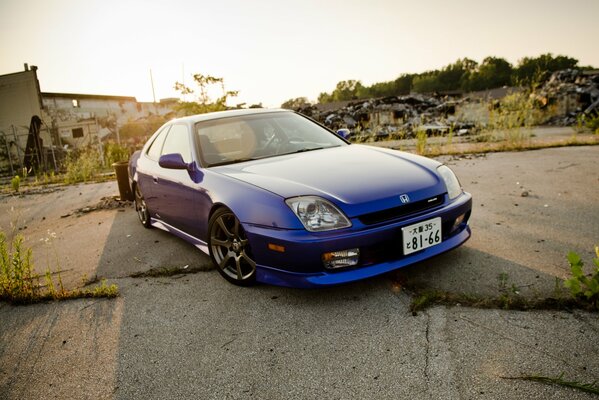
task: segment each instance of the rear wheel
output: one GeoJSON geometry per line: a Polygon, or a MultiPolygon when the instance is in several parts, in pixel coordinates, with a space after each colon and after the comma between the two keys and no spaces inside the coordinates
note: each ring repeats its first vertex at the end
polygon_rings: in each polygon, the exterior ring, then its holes
{"type": "Polygon", "coordinates": [[[140,221],[145,228],[151,228],[149,212],[148,211],[146,203],[138,184],[135,184],[135,208],[138,215],[140,221]]]}
{"type": "Polygon", "coordinates": [[[246,286],[254,284],[256,275],[256,264],[252,257],[251,249],[246,235],[237,217],[229,210],[223,208],[216,211],[209,220],[209,250],[212,260],[220,274],[230,282],[237,285],[246,286]]]}

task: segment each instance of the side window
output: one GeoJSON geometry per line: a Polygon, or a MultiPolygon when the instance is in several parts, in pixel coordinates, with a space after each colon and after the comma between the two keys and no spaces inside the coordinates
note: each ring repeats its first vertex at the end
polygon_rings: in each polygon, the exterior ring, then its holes
{"type": "Polygon", "coordinates": [[[159,159],[165,138],[170,126],[165,126],[161,131],[156,137],[150,146],[147,152],[148,157],[156,161],[159,159]]]}
{"type": "Polygon", "coordinates": [[[161,155],[175,153],[181,154],[183,159],[186,163],[190,163],[192,160],[189,134],[187,126],[183,125],[173,125],[169,132],[162,149],[161,155]]]}

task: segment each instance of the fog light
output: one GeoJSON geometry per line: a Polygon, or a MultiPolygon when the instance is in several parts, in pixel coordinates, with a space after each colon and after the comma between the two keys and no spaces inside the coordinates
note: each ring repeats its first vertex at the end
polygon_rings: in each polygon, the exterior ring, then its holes
{"type": "Polygon", "coordinates": [[[465,214],[463,214],[456,218],[456,219],[452,227],[451,232],[455,231],[461,224],[464,220],[465,216],[465,214]]]}
{"type": "Polygon", "coordinates": [[[360,253],[358,248],[357,248],[340,251],[330,252],[323,254],[322,259],[325,267],[330,269],[354,266],[358,264],[359,258],[360,253]]]}

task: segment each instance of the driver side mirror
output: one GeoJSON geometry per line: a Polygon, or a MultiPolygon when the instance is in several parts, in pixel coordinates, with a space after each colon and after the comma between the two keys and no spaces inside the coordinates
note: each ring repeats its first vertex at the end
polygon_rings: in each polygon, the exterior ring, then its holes
{"type": "Polygon", "coordinates": [[[341,128],[343,129],[338,129],[336,132],[336,134],[342,138],[348,140],[351,134],[350,130],[346,128],[341,128]]]}
{"type": "Polygon", "coordinates": [[[180,153],[172,153],[170,154],[161,155],[158,162],[160,167],[168,169],[182,169],[186,170],[189,168],[189,164],[185,163],[180,153]]]}

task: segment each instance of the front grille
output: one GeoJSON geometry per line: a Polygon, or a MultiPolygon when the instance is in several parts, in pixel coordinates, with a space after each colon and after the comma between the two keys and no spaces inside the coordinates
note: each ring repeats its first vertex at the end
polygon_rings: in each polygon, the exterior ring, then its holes
{"type": "Polygon", "coordinates": [[[430,209],[443,203],[444,195],[439,195],[431,198],[419,201],[384,210],[366,214],[359,216],[358,218],[364,225],[371,225],[392,220],[404,218],[404,217],[430,209]]]}

